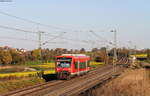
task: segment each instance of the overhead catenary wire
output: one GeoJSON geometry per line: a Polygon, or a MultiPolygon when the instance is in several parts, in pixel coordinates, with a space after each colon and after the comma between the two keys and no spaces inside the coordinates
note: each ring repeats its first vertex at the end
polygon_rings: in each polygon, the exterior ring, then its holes
{"type": "Polygon", "coordinates": [[[10,14],[5,12],[0,11],[0,14],[8,16],[16,19],[24,21],[30,23],[38,25],[43,26],[50,28],[52,28],[62,30],[71,30],[69,29],[59,27],[57,27],[50,25],[44,24],[34,21],[27,19],[25,19],[25,18],[13,15],[10,14]]]}
{"type": "MultiPolygon", "coordinates": [[[[86,43],[86,44],[89,43],[88,41],[84,40],[79,40],[71,38],[60,37],[63,35],[61,34],[58,36],[47,33],[42,35],[48,36],[55,37],[51,39],[55,39],[60,38],[66,40],[79,42],[86,43]]],[[[0,25],[0,28],[11,30],[13,30],[26,33],[38,34],[38,32],[27,30],[17,28],[13,27],[6,26],[2,25],[0,25]]],[[[49,43],[50,43],[50,42],[49,41],[49,43]]]]}
{"type": "MultiPolygon", "coordinates": [[[[92,33],[93,36],[97,37],[99,39],[101,38],[103,40],[103,42],[107,42],[109,45],[114,45],[114,43],[110,41],[108,41],[107,39],[94,32],[93,30],[91,30],[89,32],[92,33]]],[[[122,45],[125,45],[122,41],[117,41],[117,43],[120,43],[118,44],[119,45],[121,46],[121,43],[122,45]]],[[[112,31],[112,30],[111,31],[112,31]]],[[[101,31],[102,32],[102,31],[101,31]]],[[[102,42],[102,41],[101,41],[102,42]]]]}
{"type": "MultiPolygon", "coordinates": [[[[84,43],[88,44],[89,42],[86,40],[81,40],[73,38],[70,38],[66,37],[68,38],[60,36],[59,37],[61,39],[71,41],[75,41],[79,43],[80,41],[80,43],[84,43]]],[[[56,35],[52,35],[52,34],[47,33],[45,34],[46,38],[48,36],[54,37],[56,39],[58,39],[58,37],[56,38],[56,35]]],[[[62,33],[64,33],[63,31],[62,33]]]]}
{"type": "MultiPolygon", "coordinates": [[[[0,28],[11,30],[19,31],[20,32],[29,33],[38,34],[38,32],[31,31],[17,28],[13,27],[6,26],[2,25],[0,25],[0,28]]],[[[30,40],[28,39],[19,38],[9,37],[0,37],[3,38],[11,39],[24,40],[30,40]]],[[[39,41],[32,40],[31,41],[37,42],[39,41]]],[[[56,38],[54,35],[52,36],[56,38]]],[[[49,33],[48,35],[50,35],[49,33]]],[[[47,35],[47,34],[46,33],[46,35],[47,35]]],[[[57,35],[57,37],[58,37],[58,36],[57,35]]]]}
{"type": "Polygon", "coordinates": [[[39,42],[36,40],[28,39],[22,38],[10,37],[4,36],[0,36],[0,39],[7,39],[16,40],[20,40],[33,42],[39,42]]]}
{"type": "MultiPolygon", "coordinates": [[[[27,41],[34,42],[38,42],[38,40],[35,40],[22,38],[11,37],[5,36],[0,36],[1,41],[2,40],[5,39],[16,40],[27,41]]],[[[61,42],[49,41],[50,44],[64,44],[65,43],[66,44],[68,42],[61,42]]]]}
{"type": "Polygon", "coordinates": [[[37,32],[26,30],[13,27],[6,26],[2,25],[0,25],[0,28],[11,30],[19,31],[27,33],[34,33],[35,34],[36,33],[37,35],[37,32]]]}
{"type": "MultiPolygon", "coordinates": [[[[0,14],[6,15],[10,17],[16,18],[17,19],[22,20],[26,22],[32,23],[38,25],[49,27],[53,28],[58,29],[64,30],[64,28],[56,27],[49,25],[44,24],[30,20],[20,17],[12,15],[8,13],[0,11],[0,14]]],[[[0,25],[0,28],[3,28],[13,30],[25,32],[30,33],[36,33],[37,35],[37,32],[35,32],[27,30],[20,29],[6,26],[0,25]]],[[[71,38],[72,39],[60,37],[62,39],[68,40],[81,42],[84,43],[90,43],[88,41],[84,40],[78,40],[71,38]]],[[[54,38],[57,36],[53,35],[52,35],[47,32],[48,33],[44,35],[48,35],[47,34],[50,36],[54,37],[54,38]]]]}
{"type": "Polygon", "coordinates": [[[99,38],[103,39],[103,41],[108,43],[109,44],[111,45],[114,44],[103,37],[95,33],[94,31],[90,30],[89,32],[93,34],[91,35],[93,35],[99,39],[101,39],[99,38]]]}
{"type": "Polygon", "coordinates": [[[44,45],[48,43],[50,43],[50,41],[54,40],[64,35],[66,32],[62,32],[64,33],[61,33],[57,36],[56,36],[53,38],[49,40],[44,42],[42,45],[44,45]]]}
{"type": "MultiPolygon", "coordinates": [[[[38,32],[26,30],[13,27],[6,26],[2,25],[0,25],[0,28],[11,30],[19,31],[20,33],[20,31],[23,32],[27,33],[38,34],[38,32]]],[[[66,38],[60,37],[60,38],[68,40],[77,41],[83,42],[86,43],[88,43],[84,40],[79,40],[66,38]]],[[[56,38],[56,35],[46,34],[43,35],[49,36],[48,35],[56,38]]],[[[58,39],[58,36],[57,37],[58,39]]]]}
{"type": "MultiPolygon", "coordinates": [[[[62,30],[67,30],[69,29],[59,27],[51,26],[52,25],[43,24],[38,22],[23,18],[24,17],[20,17],[18,16],[12,15],[8,13],[0,11],[0,14],[14,18],[20,20],[30,23],[35,24],[39,26],[45,26],[45,27],[57,29],[62,30]]],[[[79,42],[82,43],[87,43],[85,44],[93,43],[86,40],[78,40],[80,39],[76,40],[78,39],[68,38],[63,37],[59,36],[61,37],[58,36],[58,37],[55,35],[48,34],[50,33],[48,31],[46,34],[42,34],[46,36],[47,36],[47,33],[49,37],[50,36],[55,37],[51,39],[53,39],[57,38],[55,39],[60,38],[66,40],[79,42]]],[[[19,31],[29,33],[33,33],[38,34],[38,32],[31,31],[27,30],[20,29],[12,27],[11,27],[0,25],[0,28],[5,28],[6,29],[19,31]]],[[[95,36],[97,36],[99,35],[96,35],[94,32],[95,36]]],[[[108,41],[107,41],[107,42],[111,43],[108,41]]]]}

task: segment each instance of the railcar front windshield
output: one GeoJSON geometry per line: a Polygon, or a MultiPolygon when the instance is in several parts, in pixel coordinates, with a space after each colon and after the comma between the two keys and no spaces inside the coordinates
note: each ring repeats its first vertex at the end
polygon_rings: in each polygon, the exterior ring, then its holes
{"type": "Polygon", "coordinates": [[[67,68],[71,67],[71,63],[72,59],[70,58],[57,58],[57,67],[67,68]]]}

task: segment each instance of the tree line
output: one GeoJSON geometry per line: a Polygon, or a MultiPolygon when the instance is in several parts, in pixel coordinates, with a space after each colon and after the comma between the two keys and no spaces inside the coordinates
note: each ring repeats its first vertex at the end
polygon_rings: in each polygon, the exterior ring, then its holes
{"type": "MultiPolygon", "coordinates": [[[[93,48],[92,50],[88,51],[87,51],[83,48],[79,49],[81,50],[76,50],[70,49],[70,50],[62,48],[51,49],[45,48],[47,49],[36,49],[28,51],[24,50],[25,49],[20,49],[5,47],[0,47],[0,65],[9,65],[24,64],[28,61],[35,61],[42,60],[43,62],[48,61],[53,61],[55,60],[55,56],[57,56],[63,54],[85,54],[89,56],[90,56],[92,61],[103,62],[107,62],[107,61],[112,59],[113,55],[113,49],[109,50],[108,50],[104,47],[97,49],[99,48],[93,48]]],[[[128,58],[129,52],[131,50],[129,50],[125,48],[118,48],[117,51],[118,56],[127,56],[128,58]]],[[[150,54],[150,50],[145,50],[143,51],[137,51],[137,53],[143,53],[145,52],[150,54]]],[[[150,58],[150,55],[149,56],[150,58]]]]}
{"type": "Polygon", "coordinates": [[[93,48],[91,51],[87,51],[83,48],[82,48],[79,50],[74,50],[72,49],[68,50],[63,48],[49,49],[48,48],[44,49],[40,50],[42,49],[36,49],[28,51],[22,50],[24,49],[19,49],[7,47],[0,47],[0,65],[9,65],[24,64],[28,61],[35,61],[42,60],[43,62],[48,61],[54,61],[56,56],[63,54],[85,54],[91,57],[92,57],[91,60],[100,61],[98,62],[105,61],[106,57],[106,49],[101,49],[93,48]],[[41,51],[41,55],[40,53],[41,51]]]}

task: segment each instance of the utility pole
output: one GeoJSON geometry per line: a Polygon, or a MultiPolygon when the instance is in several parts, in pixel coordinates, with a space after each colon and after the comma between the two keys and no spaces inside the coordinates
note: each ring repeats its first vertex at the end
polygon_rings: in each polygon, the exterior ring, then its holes
{"type": "Polygon", "coordinates": [[[114,47],[114,51],[113,62],[113,66],[114,74],[116,72],[116,68],[117,56],[117,31],[116,30],[112,30],[110,31],[114,33],[114,45],[113,43],[114,47]]]}
{"type": "MultiPolygon", "coordinates": [[[[39,55],[39,59],[40,65],[42,64],[43,60],[42,62],[42,34],[45,32],[38,31],[38,45],[39,55]]],[[[41,65],[40,67],[41,69],[39,70],[42,72],[38,73],[40,78],[42,78],[43,72],[42,68],[41,67],[41,65]]]]}
{"type": "Polygon", "coordinates": [[[108,64],[109,60],[109,56],[108,55],[109,51],[107,50],[109,50],[109,46],[106,46],[106,64],[108,64]]]}
{"type": "Polygon", "coordinates": [[[40,63],[42,63],[42,34],[45,32],[38,31],[39,41],[38,39],[39,47],[39,51],[40,63]]]}

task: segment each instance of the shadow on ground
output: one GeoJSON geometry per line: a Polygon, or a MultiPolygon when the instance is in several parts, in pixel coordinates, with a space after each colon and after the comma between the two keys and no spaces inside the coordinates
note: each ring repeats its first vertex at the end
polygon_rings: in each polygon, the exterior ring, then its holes
{"type": "Polygon", "coordinates": [[[46,82],[53,80],[57,80],[57,78],[56,74],[44,74],[46,75],[42,75],[42,78],[46,80],[44,81],[48,81],[46,82]]]}

